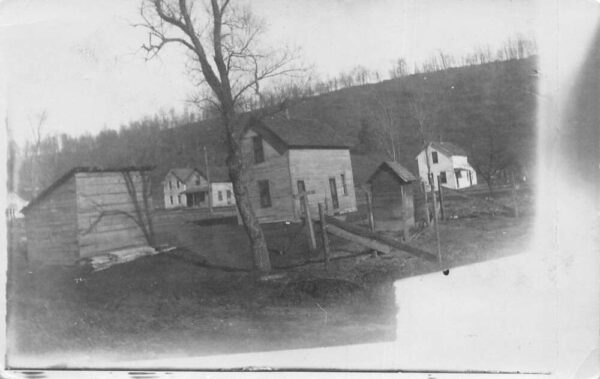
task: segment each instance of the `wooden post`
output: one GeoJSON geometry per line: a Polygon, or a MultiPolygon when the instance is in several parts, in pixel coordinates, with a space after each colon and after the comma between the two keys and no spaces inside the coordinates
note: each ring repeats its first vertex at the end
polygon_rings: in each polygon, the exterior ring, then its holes
{"type": "Polygon", "coordinates": [[[308,202],[308,197],[306,192],[299,195],[304,206],[305,214],[305,218],[308,232],[309,246],[311,251],[316,251],[316,239],[315,235],[313,222],[310,214],[310,210],[308,202]]]}
{"type": "MultiPolygon", "coordinates": [[[[434,213],[434,225],[436,236],[436,244],[438,257],[438,261],[440,266],[440,270],[443,270],[443,265],[441,251],[440,240],[438,220],[437,214],[436,199],[436,192],[434,186],[433,173],[429,178],[430,183],[432,190],[433,211],[434,213]]],[[[438,184],[439,187],[439,181],[438,184]]]]}
{"type": "Polygon", "coordinates": [[[321,224],[322,238],[324,257],[325,266],[325,270],[328,271],[329,269],[329,244],[327,232],[327,227],[325,213],[324,205],[321,203],[318,204],[319,211],[319,215],[321,224]]]}
{"type": "Polygon", "coordinates": [[[208,160],[208,156],[206,146],[203,147],[204,152],[205,168],[206,173],[206,177],[208,184],[208,199],[209,213],[211,214],[213,213],[212,200],[212,187],[210,178],[210,174],[208,160]]]}
{"type": "Polygon", "coordinates": [[[423,191],[424,196],[425,214],[426,219],[426,223],[428,227],[431,226],[430,216],[429,212],[428,203],[428,199],[426,187],[426,183],[424,181],[421,186],[423,191]]]}
{"type": "Polygon", "coordinates": [[[367,190],[365,193],[366,193],[366,197],[368,214],[368,218],[369,228],[371,232],[375,232],[374,216],[373,215],[372,203],[371,192],[367,190]]]}
{"type": "Polygon", "coordinates": [[[511,171],[511,175],[512,189],[511,191],[513,204],[514,210],[513,215],[514,213],[514,217],[518,218],[519,216],[518,204],[517,201],[516,184],[514,176],[514,172],[511,171]]]}
{"type": "Polygon", "coordinates": [[[444,220],[445,217],[444,212],[443,190],[441,189],[443,188],[441,184],[440,176],[438,176],[438,188],[440,207],[440,219],[443,220],[444,220]]]}

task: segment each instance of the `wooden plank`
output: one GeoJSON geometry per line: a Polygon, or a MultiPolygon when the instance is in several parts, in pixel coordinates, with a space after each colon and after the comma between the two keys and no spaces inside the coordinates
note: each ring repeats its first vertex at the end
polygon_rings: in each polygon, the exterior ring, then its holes
{"type": "Polygon", "coordinates": [[[326,216],[327,226],[327,230],[333,234],[356,242],[363,245],[384,253],[388,253],[397,250],[405,252],[432,262],[436,262],[436,256],[426,251],[407,244],[396,241],[390,238],[373,233],[363,228],[347,223],[341,221],[331,216],[326,216]]]}

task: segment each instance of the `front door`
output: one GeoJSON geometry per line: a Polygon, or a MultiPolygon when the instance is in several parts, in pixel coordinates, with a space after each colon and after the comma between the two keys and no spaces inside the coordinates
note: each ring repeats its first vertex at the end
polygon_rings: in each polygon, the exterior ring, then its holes
{"type": "Polygon", "coordinates": [[[333,209],[337,209],[339,208],[339,204],[337,190],[336,182],[335,178],[331,177],[333,178],[329,178],[329,182],[331,194],[332,202],[333,209]]]}

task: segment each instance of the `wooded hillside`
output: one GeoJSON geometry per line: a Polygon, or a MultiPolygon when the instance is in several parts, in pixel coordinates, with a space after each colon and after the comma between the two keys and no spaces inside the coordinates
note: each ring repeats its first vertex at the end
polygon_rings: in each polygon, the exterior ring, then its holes
{"type": "MultiPolygon", "coordinates": [[[[290,100],[289,110],[292,117],[317,119],[329,124],[354,146],[352,150],[355,176],[359,185],[381,160],[394,158],[416,173],[416,163],[414,159],[423,142],[417,131],[420,124],[428,139],[439,139],[454,142],[469,152],[469,159],[476,169],[486,175],[491,175],[503,167],[531,168],[534,154],[537,68],[535,57],[523,59],[488,63],[406,76],[377,83],[351,87],[320,95],[290,100]]],[[[156,165],[152,175],[154,197],[158,206],[163,195],[160,182],[171,167],[204,167],[203,146],[207,148],[210,166],[225,166],[225,153],[221,130],[214,120],[197,121],[191,116],[165,115],[136,121],[118,131],[106,130],[95,136],[87,135],[75,139],[66,135],[49,137],[43,140],[37,155],[31,153],[31,144],[21,152],[18,186],[19,192],[27,198],[52,183],[55,179],[74,166],[95,166],[99,167],[145,165],[156,165]]]]}

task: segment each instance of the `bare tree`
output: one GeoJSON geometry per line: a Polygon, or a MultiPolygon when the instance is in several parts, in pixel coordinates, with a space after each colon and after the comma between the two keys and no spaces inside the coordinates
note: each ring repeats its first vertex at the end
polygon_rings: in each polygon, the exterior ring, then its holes
{"type": "Polygon", "coordinates": [[[371,110],[373,119],[376,120],[374,131],[377,145],[384,150],[389,159],[397,162],[398,148],[398,134],[399,124],[398,105],[388,96],[375,89],[372,92],[373,105],[366,108],[371,110]]]}
{"type": "Polygon", "coordinates": [[[265,81],[286,74],[298,73],[300,69],[292,65],[297,57],[287,49],[268,50],[260,47],[259,38],[264,30],[264,24],[246,7],[234,7],[229,0],[210,0],[209,4],[190,0],[144,0],[141,9],[141,15],[144,21],[141,25],[149,31],[149,41],[143,46],[149,57],[155,56],[167,45],[177,45],[189,53],[191,69],[196,73],[200,84],[205,84],[210,88],[211,96],[206,99],[219,111],[220,119],[225,134],[228,153],[227,163],[239,212],[247,233],[250,239],[255,269],[262,271],[269,271],[271,266],[265,238],[251,205],[244,173],[244,158],[242,153],[241,140],[248,124],[248,118],[241,113],[245,99],[253,94],[260,96],[261,86],[265,81]]]}
{"type": "Polygon", "coordinates": [[[36,196],[41,186],[40,180],[41,170],[41,148],[45,133],[44,130],[44,126],[47,120],[47,111],[43,110],[35,115],[33,119],[30,116],[28,119],[32,141],[30,153],[32,154],[31,159],[30,171],[31,194],[32,198],[36,196]]]}

